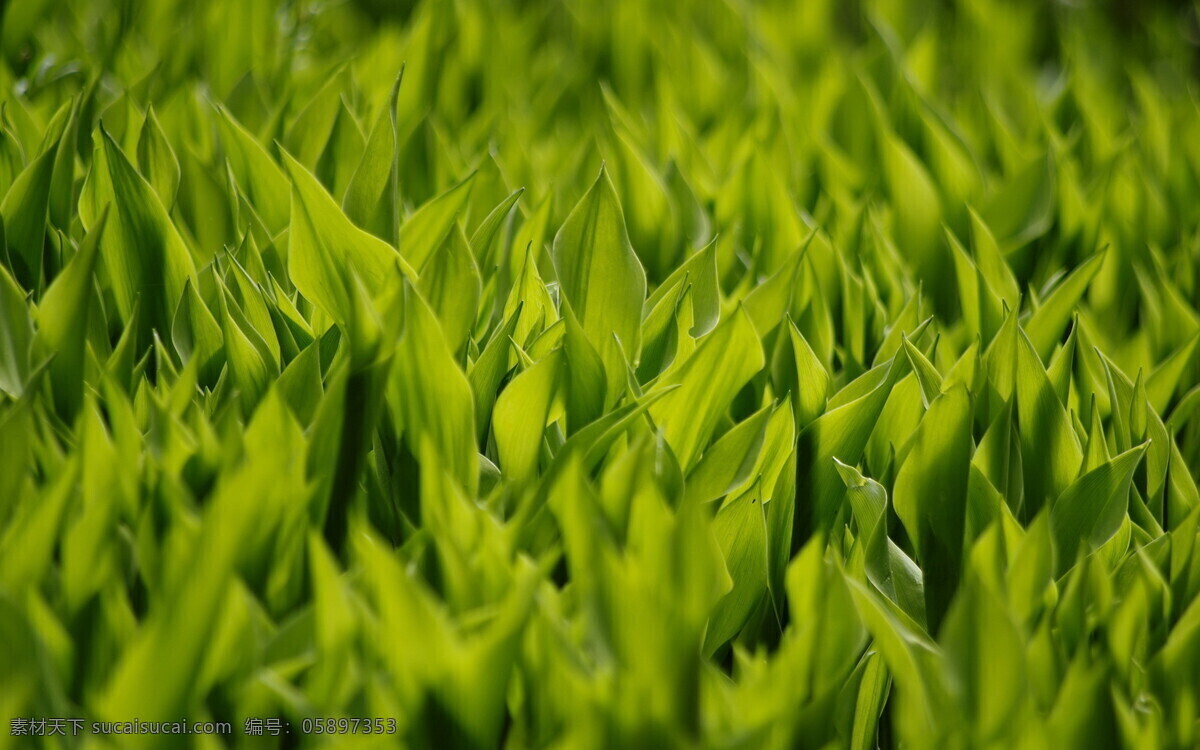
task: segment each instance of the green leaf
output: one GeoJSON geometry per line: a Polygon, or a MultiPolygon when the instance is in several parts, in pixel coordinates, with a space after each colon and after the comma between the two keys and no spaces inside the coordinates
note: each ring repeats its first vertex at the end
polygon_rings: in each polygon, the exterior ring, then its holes
{"type": "MultiPolygon", "coordinates": [[[[954,260],[963,317],[968,325],[973,329],[979,329],[984,341],[992,341],[1001,323],[1003,303],[976,262],[969,257],[956,237],[947,229],[946,236],[954,260]]],[[[1010,309],[1017,309],[1016,303],[1010,309]]]]}
{"type": "Polygon", "coordinates": [[[371,297],[376,298],[403,277],[415,281],[416,275],[390,245],[354,226],[312,174],[286,153],[285,159],[292,181],[292,224],[289,230],[288,269],[293,282],[302,294],[333,317],[343,329],[352,334],[349,323],[355,313],[352,286],[357,278],[371,297]]]}
{"type": "Polygon", "coordinates": [[[390,241],[396,238],[399,226],[398,161],[397,100],[404,73],[403,64],[383,108],[372,127],[361,157],[347,187],[342,202],[343,211],[358,226],[365,228],[390,241]]]}
{"type": "Polygon", "coordinates": [[[1158,413],[1163,413],[1178,389],[1185,370],[1191,360],[1197,344],[1200,340],[1200,334],[1193,336],[1184,344],[1173,352],[1152,371],[1146,383],[1146,387],[1151,407],[1158,413]]]}
{"type": "Polygon", "coordinates": [[[323,84],[293,119],[284,136],[283,143],[289,152],[295,155],[298,161],[310,169],[317,170],[318,161],[329,143],[339,112],[344,67],[340,66],[327,74],[323,84]]]}
{"type": "Polygon", "coordinates": [[[989,289],[993,291],[998,298],[1012,309],[1016,309],[1020,300],[1020,289],[1016,279],[991,231],[983,220],[973,209],[970,209],[972,247],[979,270],[989,289]]]}
{"type": "Polygon", "coordinates": [[[1025,327],[1028,337],[1039,357],[1043,359],[1048,358],[1071,317],[1073,311],[1100,269],[1107,253],[1103,251],[1089,258],[1062,281],[1034,312],[1025,327]]]}
{"type": "Polygon", "coordinates": [[[797,286],[797,279],[801,262],[806,255],[798,252],[790,261],[786,263],[770,277],[755,286],[742,302],[757,331],[765,336],[784,320],[785,314],[791,304],[793,291],[797,286]]]}
{"type": "Polygon", "coordinates": [[[290,194],[287,176],[258,141],[238,123],[224,107],[218,107],[217,124],[230,168],[239,186],[271,232],[275,235],[289,225],[289,202],[290,194]]]}
{"type": "Polygon", "coordinates": [[[909,370],[907,359],[896,357],[880,371],[881,378],[863,395],[831,408],[800,432],[798,458],[802,473],[798,494],[810,499],[811,506],[807,514],[797,513],[797,520],[802,529],[821,530],[830,528],[844,492],[844,486],[833,459],[852,465],[860,461],[875,423],[882,411],[894,386],[909,370]]]}
{"type": "Polygon", "coordinates": [[[1024,501],[1019,518],[1031,519],[1041,507],[1060,494],[1074,479],[1083,460],[1083,453],[1066,413],[1043,366],[1029,339],[1018,331],[1019,339],[1015,351],[1016,365],[1015,387],[1021,451],[1024,473],[1024,501]]]}
{"type": "Polygon", "coordinates": [[[771,414],[771,407],[764,407],[736,425],[711,444],[695,467],[686,476],[684,504],[698,504],[720,499],[749,480],[763,446],[766,430],[771,414]]]}
{"type": "Polygon", "coordinates": [[[768,567],[766,524],[759,488],[757,483],[741,495],[728,501],[718,512],[713,523],[713,532],[718,542],[733,584],[732,588],[719,602],[710,621],[705,640],[704,653],[710,654],[739,632],[746,619],[765,593],[767,587],[768,567]]]}
{"type": "Polygon", "coordinates": [[[640,349],[641,314],[646,292],[645,274],[629,242],[619,201],[614,186],[603,168],[595,182],[571,212],[555,237],[552,253],[562,292],[578,316],[583,330],[604,361],[608,387],[605,403],[612,404],[619,395],[625,378],[625,356],[635,359],[640,349]]]}
{"type": "Polygon", "coordinates": [[[107,205],[76,254],[47,290],[38,309],[37,317],[38,329],[37,338],[44,350],[55,355],[55,360],[50,367],[51,381],[63,414],[74,415],[82,404],[86,329],[78,323],[85,318],[93,297],[94,277],[99,256],[99,244],[110,212],[107,205]]]}
{"type": "MultiPolygon", "coordinates": [[[[76,96],[71,103],[67,119],[57,139],[57,151],[49,196],[48,211],[51,224],[65,231],[70,228],[77,210],[76,199],[75,166],[79,127],[85,95],[76,96]]],[[[52,127],[46,135],[56,132],[52,127]]]]}
{"type": "Polygon", "coordinates": [[[1064,490],[1051,506],[1050,520],[1058,553],[1059,575],[1074,565],[1076,552],[1082,547],[1086,553],[1096,549],[1116,533],[1126,515],[1132,478],[1135,470],[1142,460],[1148,444],[1143,444],[1126,451],[1086,473],[1064,490]]]}
{"type": "Polygon", "coordinates": [[[153,189],[134,169],[114,140],[101,128],[95,136],[96,144],[92,169],[80,203],[80,215],[85,227],[91,230],[96,226],[106,206],[110,204],[114,206],[100,242],[101,252],[120,316],[129,323],[136,300],[140,301],[143,317],[149,324],[146,330],[169,331],[177,305],[189,280],[196,277],[194,261],[182,238],[153,189]]]}
{"type": "Polygon", "coordinates": [[[506,476],[519,485],[527,482],[535,475],[548,415],[562,376],[562,355],[555,353],[538,362],[517,376],[498,396],[492,416],[493,428],[500,457],[500,465],[506,476]]]}
{"type": "Polygon", "coordinates": [[[450,351],[434,313],[416,290],[406,284],[403,299],[404,329],[396,348],[396,356],[388,384],[388,405],[398,425],[402,425],[411,446],[420,446],[424,440],[435,450],[450,476],[468,493],[474,493],[478,486],[479,474],[474,426],[475,403],[469,382],[450,351]]]}
{"type": "Polygon", "coordinates": [[[15,398],[23,395],[31,368],[31,346],[34,339],[34,330],[25,299],[25,293],[11,276],[5,267],[0,266],[0,310],[4,311],[0,323],[0,390],[15,398]]]}
{"type": "Polygon", "coordinates": [[[312,423],[323,394],[320,364],[320,344],[309,344],[284,368],[276,382],[282,398],[288,405],[297,421],[306,427],[312,423]]]}
{"type": "Polygon", "coordinates": [[[936,632],[958,587],[962,564],[965,515],[971,448],[972,405],[969,392],[961,386],[955,386],[932,401],[914,438],[914,444],[897,475],[894,492],[895,509],[914,544],[919,562],[925,572],[926,615],[930,632],[936,632]]]}
{"type": "Polygon", "coordinates": [[[476,258],[486,266],[490,266],[495,256],[491,250],[503,224],[524,192],[525,188],[518,188],[491,210],[471,235],[470,246],[476,258]]]}
{"type": "Polygon", "coordinates": [[[250,412],[275,378],[279,375],[278,362],[272,358],[270,352],[262,338],[249,324],[235,302],[229,299],[226,290],[221,286],[219,295],[221,328],[230,369],[241,393],[243,406],[246,413],[250,412]]]}
{"type": "Polygon", "coordinates": [[[424,204],[401,224],[398,234],[398,249],[413,269],[422,270],[465,210],[475,176],[474,172],[458,184],[424,204]]]}
{"type": "Polygon", "coordinates": [[[518,322],[519,310],[495,330],[481,353],[468,370],[468,378],[473,392],[475,407],[475,424],[481,433],[486,432],[499,385],[510,367],[509,360],[511,341],[518,322]]]}
{"type": "Polygon", "coordinates": [[[475,320],[482,284],[480,272],[461,226],[455,226],[427,264],[418,283],[418,288],[438,316],[451,351],[458,352],[470,335],[475,320]]]}
{"type": "Polygon", "coordinates": [[[533,336],[549,327],[558,320],[558,311],[546,285],[541,278],[530,245],[524,249],[525,257],[519,276],[511,290],[503,308],[503,314],[506,319],[513,318],[517,321],[512,336],[515,341],[522,346],[527,344],[533,336]]]}
{"type": "Polygon", "coordinates": [[[1003,603],[977,578],[971,575],[964,583],[963,588],[947,615],[940,639],[959,703],[963,707],[969,730],[975,741],[984,744],[1008,735],[1028,695],[1025,679],[1025,644],[1003,603]]]}
{"type": "Polygon", "coordinates": [[[24,285],[32,288],[40,283],[47,214],[57,148],[50,147],[43,151],[25,167],[12,183],[0,204],[0,214],[3,218],[5,237],[9,254],[17,280],[24,285]]]}
{"type": "Polygon", "coordinates": [[[943,392],[943,381],[941,375],[925,355],[912,344],[908,339],[904,337],[902,344],[904,353],[912,365],[913,371],[921,388],[923,398],[928,406],[943,392]]]}
{"type": "MultiPolygon", "coordinates": [[[[853,702],[852,727],[848,737],[842,735],[851,750],[870,750],[877,747],[876,736],[876,726],[883,711],[888,694],[890,679],[882,658],[877,652],[868,652],[858,670],[862,673],[861,682],[847,684],[855,684],[857,693],[853,702]]],[[[848,696],[838,702],[850,707],[851,702],[848,696]]]]}
{"type": "Polygon", "coordinates": [[[760,340],[744,309],[739,307],[735,313],[704,339],[690,358],[659,381],[658,387],[680,385],[650,409],[651,415],[663,428],[666,439],[685,473],[691,469],[736,394],[766,363],[760,340]]]}
{"type": "Polygon", "coordinates": [[[903,140],[893,133],[885,132],[882,137],[882,165],[885,182],[896,213],[896,239],[914,261],[917,268],[931,284],[933,293],[944,298],[944,288],[940,280],[947,277],[942,269],[943,264],[936,251],[942,215],[940,195],[926,168],[903,140]]]}
{"type": "Polygon", "coordinates": [[[863,550],[865,571],[868,579],[875,587],[917,623],[925,623],[925,599],[922,570],[888,537],[888,501],[886,489],[874,480],[863,476],[858,470],[835,460],[837,469],[846,487],[846,492],[858,529],[857,538],[863,550]]]}
{"type": "Polygon", "coordinates": [[[13,517],[6,523],[4,531],[0,536],[0,576],[6,590],[12,592],[24,592],[36,588],[52,563],[60,528],[66,511],[74,495],[73,487],[80,474],[79,460],[68,462],[60,475],[41,492],[28,495],[15,507],[13,517]]]}
{"type": "Polygon", "coordinates": [[[797,383],[793,398],[797,425],[803,428],[824,413],[830,388],[830,377],[817,356],[797,327],[789,318],[788,323],[791,346],[794,357],[797,376],[797,383]]]}
{"type": "Polygon", "coordinates": [[[190,279],[186,284],[172,321],[171,336],[174,347],[185,363],[196,357],[200,361],[201,381],[208,383],[214,382],[222,364],[218,356],[223,352],[224,340],[220,324],[198,294],[190,279]]]}
{"type": "Polygon", "coordinates": [[[1019,169],[1010,170],[1011,174],[994,190],[981,208],[981,215],[1000,242],[1015,245],[1022,245],[1045,233],[1053,219],[1055,206],[1054,176],[1053,159],[1045,155],[1039,158],[1028,159],[1019,169]]]}
{"type": "Polygon", "coordinates": [[[152,106],[147,112],[137,144],[138,165],[142,174],[153,187],[164,207],[169,212],[174,205],[180,182],[180,165],[171,146],[159,123],[152,106]]]}
{"type": "Polygon", "coordinates": [[[682,240],[674,199],[662,175],[650,157],[627,129],[614,122],[614,153],[618,165],[615,171],[620,191],[628,200],[626,215],[631,241],[643,264],[654,278],[664,278],[673,270],[677,256],[682,248],[682,240]]]}
{"type": "Polygon", "coordinates": [[[689,331],[690,335],[696,338],[702,337],[714,328],[719,320],[721,300],[716,257],[717,244],[715,239],[698,250],[689,258],[678,266],[650,295],[645,304],[646,317],[660,304],[669,293],[673,292],[686,280],[693,288],[694,325],[689,331]]]}
{"type": "Polygon", "coordinates": [[[602,360],[587,339],[569,304],[563,304],[565,327],[563,350],[565,357],[566,374],[565,387],[567,426],[568,433],[573,433],[582,427],[593,422],[602,415],[606,390],[606,379],[602,360]]]}

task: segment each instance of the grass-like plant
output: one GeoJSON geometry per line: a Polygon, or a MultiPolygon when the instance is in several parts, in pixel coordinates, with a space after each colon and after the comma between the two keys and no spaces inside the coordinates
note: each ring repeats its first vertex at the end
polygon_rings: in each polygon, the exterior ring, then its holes
{"type": "Polygon", "coordinates": [[[9,0],[0,11],[0,712],[0,748],[217,747],[602,748],[1191,748],[1200,745],[1200,59],[1195,6],[1120,2],[744,0],[375,0],[9,0]],[[229,733],[151,734],[157,722],[211,722],[229,733]],[[84,719],[53,738],[37,720],[84,719]]]}

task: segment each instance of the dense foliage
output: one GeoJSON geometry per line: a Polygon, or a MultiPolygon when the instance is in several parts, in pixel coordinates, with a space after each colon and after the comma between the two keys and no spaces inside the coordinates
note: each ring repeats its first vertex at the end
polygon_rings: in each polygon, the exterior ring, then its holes
{"type": "Polygon", "coordinates": [[[267,2],[263,0],[9,0],[0,39],[0,717],[230,721],[230,736],[28,738],[0,726],[0,747],[339,746],[437,748],[1155,748],[1200,746],[1200,100],[1196,10],[1185,5],[997,0],[748,2],[733,0],[267,2]],[[395,735],[305,733],[305,718],[391,718],[395,735]],[[284,719],[290,736],[247,736],[246,719],[284,719]]]}

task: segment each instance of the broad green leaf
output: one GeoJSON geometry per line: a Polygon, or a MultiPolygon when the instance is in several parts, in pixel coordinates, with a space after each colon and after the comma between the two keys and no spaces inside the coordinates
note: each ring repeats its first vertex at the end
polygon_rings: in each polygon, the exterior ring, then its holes
{"type": "Polygon", "coordinates": [[[8,521],[0,538],[0,578],[6,590],[12,592],[23,592],[36,588],[40,583],[52,561],[60,528],[66,511],[73,496],[72,485],[79,479],[79,460],[69,462],[62,473],[41,492],[27,495],[14,509],[14,514],[8,521]]]}
{"type": "Polygon", "coordinates": [[[937,253],[937,244],[942,213],[940,196],[926,168],[903,140],[893,133],[885,132],[882,137],[882,165],[885,181],[896,212],[897,241],[931,285],[933,293],[940,297],[945,297],[940,280],[948,277],[942,269],[943,264],[937,253]]]}
{"type": "Polygon", "coordinates": [[[82,493],[77,515],[64,524],[62,556],[64,593],[71,611],[77,612],[87,599],[99,591],[116,571],[118,547],[113,543],[118,511],[128,504],[121,499],[122,484],[118,477],[122,466],[120,457],[93,403],[89,403],[84,410],[81,429],[84,472],[91,478],[82,493]]]}
{"type": "Polygon", "coordinates": [[[340,66],[327,75],[323,84],[297,114],[287,129],[283,141],[284,146],[300,163],[317,172],[318,161],[328,144],[338,116],[343,70],[340,66]]]}
{"type": "Polygon", "coordinates": [[[793,402],[796,413],[796,422],[802,429],[822,414],[826,406],[830,385],[829,375],[799,329],[789,319],[788,324],[791,345],[794,357],[797,376],[796,390],[793,395],[793,402]]]}
{"type": "Polygon", "coordinates": [[[925,572],[926,615],[931,632],[936,632],[959,584],[962,565],[965,513],[971,451],[971,429],[972,405],[969,392],[957,385],[932,401],[914,438],[914,445],[898,472],[894,492],[895,509],[914,543],[918,560],[925,572]]]}
{"type": "Polygon", "coordinates": [[[174,205],[180,182],[180,165],[152,107],[147,112],[137,144],[138,165],[141,173],[153,187],[164,207],[169,212],[174,205]]]}
{"type": "Polygon", "coordinates": [[[289,226],[289,199],[291,194],[286,174],[256,139],[242,127],[224,107],[218,107],[217,123],[228,162],[240,188],[252,203],[257,213],[272,233],[277,233],[289,226]]]}
{"type": "Polygon", "coordinates": [[[490,251],[503,225],[524,192],[525,188],[518,188],[491,210],[471,235],[470,246],[475,256],[485,267],[490,265],[495,256],[490,251]]]}
{"type": "Polygon", "coordinates": [[[272,358],[264,341],[251,327],[234,301],[230,299],[222,286],[219,297],[220,305],[220,321],[229,367],[241,393],[244,410],[249,413],[270,385],[271,381],[279,375],[278,362],[272,358]]]}
{"type": "Polygon", "coordinates": [[[205,382],[215,382],[221,363],[217,357],[225,347],[221,325],[196,291],[195,286],[190,279],[186,284],[172,321],[171,332],[172,342],[178,354],[186,362],[194,357],[200,360],[201,380],[205,382]]]}
{"type": "Polygon", "coordinates": [[[719,319],[721,302],[716,259],[716,241],[713,240],[697,251],[688,259],[677,267],[650,295],[645,304],[647,313],[657,307],[664,298],[686,280],[693,288],[694,324],[689,333],[694,337],[698,338],[706,334],[715,327],[719,319]]]}
{"type": "Polygon", "coordinates": [[[38,331],[37,337],[42,347],[56,356],[50,370],[51,380],[63,414],[75,414],[82,401],[86,329],[78,323],[85,318],[93,296],[94,275],[99,257],[99,245],[108,216],[109,207],[105,207],[96,223],[85,239],[76,255],[46,291],[37,314],[38,331]]]}
{"type": "Polygon", "coordinates": [[[496,401],[492,417],[493,428],[499,452],[501,470],[517,485],[528,482],[536,472],[546,421],[562,376],[563,360],[561,354],[552,354],[518,375],[500,394],[496,401]]]}
{"type": "Polygon", "coordinates": [[[292,411],[295,418],[302,425],[307,427],[313,421],[323,394],[323,389],[320,366],[320,344],[310,344],[289,363],[284,368],[276,382],[282,398],[292,411]]]}
{"type": "Polygon", "coordinates": [[[388,384],[388,405],[397,424],[402,425],[411,445],[427,441],[438,454],[447,472],[470,494],[478,487],[479,469],[475,444],[475,403],[469,382],[450,351],[434,313],[416,290],[406,284],[403,299],[403,332],[398,343],[394,362],[388,384]]]}
{"type": "Polygon", "coordinates": [[[1066,413],[1030,340],[1018,331],[1019,338],[1014,355],[1016,359],[1015,389],[1024,477],[1024,501],[1019,518],[1031,519],[1041,507],[1059,495],[1073,481],[1083,460],[1083,453],[1066,413]]]}
{"type": "Polygon", "coordinates": [[[680,385],[678,389],[668,394],[649,410],[652,416],[663,427],[666,438],[681,466],[686,472],[692,468],[733,398],[746,382],[763,368],[765,360],[760,341],[746,312],[740,307],[732,316],[702,340],[695,352],[681,365],[670,372],[658,386],[680,385]]]}
{"type": "Polygon", "coordinates": [[[968,325],[973,329],[978,329],[985,341],[991,341],[999,328],[1002,317],[1003,303],[976,262],[969,257],[959,241],[948,229],[946,235],[954,262],[963,317],[968,325]]]}
{"type": "Polygon", "coordinates": [[[605,371],[599,355],[589,342],[569,304],[563,304],[563,317],[565,328],[563,348],[566,374],[564,384],[565,388],[567,432],[572,433],[599,418],[603,413],[606,385],[605,371]]]}
{"type": "Polygon", "coordinates": [[[971,576],[963,583],[963,589],[950,608],[940,638],[958,699],[966,715],[968,729],[978,743],[987,743],[1006,735],[1027,697],[1024,659],[1025,645],[1016,626],[1003,604],[978,578],[971,576]]]}
{"type": "Polygon", "coordinates": [[[630,132],[615,122],[613,143],[617,166],[614,172],[621,193],[629,200],[624,212],[632,245],[652,278],[666,278],[675,266],[676,256],[683,247],[676,207],[670,190],[659,170],[630,132]]]}
{"type": "Polygon", "coordinates": [[[402,223],[398,232],[398,247],[402,256],[414,269],[422,270],[453,227],[455,222],[464,212],[476,174],[472,174],[444,193],[428,201],[402,223]]]}
{"type": "Polygon", "coordinates": [[[510,315],[505,322],[495,330],[479,356],[468,370],[467,375],[474,397],[475,426],[484,433],[491,422],[490,417],[500,383],[510,366],[509,361],[511,341],[518,323],[518,314],[510,315]]]}
{"type": "Polygon", "coordinates": [[[612,404],[619,395],[624,378],[626,357],[636,360],[640,348],[641,316],[646,290],[645,274],[629,242],[621,208],[614,186],[603,168],[592,186],[571,212],[555,237],[552,252],[562,292],[578,316],[581,326],[604,362],[608,385],[606,403],[612,404]]]}
{"type": "Polygon", "coordinates": [[[886,490],[876,481],[866,478],[856,469],[835,459],[838,472],[846,487],[846,495],[861,536],[865,538],[883,518],[886,510],[887,502],[886,490]]]}
{"type": "Polygon", "coordinates": [[[687,474],[684,499],[685,504],[707,502],[719,499],[748,480],[751,472],[756,465],[764,441],[765,433],[771,412],[770,407],[765,407],[736,425],[715,441],[706,451],[695,467],[687,474]]]}
{"type": "Polygon", "coordinates": [[[511,336],[520,345],[527,344],[531,336],[540,333],[559,319],[557,308],[546,285],[540,275],[532,251],[532,246],[527,246],[524,251],[525,260],[522,265],[520,275],[511,289],[503,309],[504,318],[517,320],[511,336]]]}
{"type": "Polygon", "coordinates": [[[738,497],[730,500],[718,511],[713,523],[713,532],[721,548],[734,587],[717,605],[706,634],[704,652],[711,654],[739,631],[752,610],[766,591],[768,568],[766,527],[761,495],[757,484],[738,497]]]}
{"type": "Polygon", "coordinates": [[[979,270],[988,287],[1002,301],[1015,310],[1020,300],[1020,289],[1015,277],[991,231],[974,209],[970,210],[972,247],[979,270]]]}
{"type": "Polygon", "coordinates": [[[915,376],[921,388],[922,395],[927,405],[932,403],[943,391],[943,380],[941,375],[927,357],[905,337],[902,342],[903,350],[911,365],[915,376]]]}
{"type": "Polygon", "coordinates": [[[915,720],[922,735],[926,735],[934,723],[934,714],[939,690],[934,681],[932,664],[939,655],[937,646],[901,615],[891,609],[863,583],[850,579],[846,580],[857,613],[874,640],[874,645],[886,662],[898,689],[905,691],[912,696],[913,703],[909,710],[915,714],[909,721],[915,720]]]}
{"type": "Polygon", "coordinates": [[[838,471],[846,487],[846,495],[851,507],[858,530],[856,537],[863,550],[865,571],[869,581],[916,622],[925,623],[925,599],[921,569],[889,538],[887,515],[889,506],[886,489],[876,481],[863,476],[857,469],[836,461],[838,471]]]}
{"type": "Polygon", "coordinates": [[[47,136],[55,134],[57,138],[57,151],[48,202],[49,219],[51,224],[65,230],[71,226],[77,211],[75,177],[75,165],[80,121],[85,94],[77,97],[72,101],[67,120],[59,134],[56,129],[48,129],[47,136]]]}
{"type": "Polygon", "coordinates": [[[0,453],[0,514],[0,520],[7,524],[11,518],[11,514],[18,504],[18,499],[24,496],[24,484],[32,468],[30,459],[33,454],[34,441],[32,432],[31,399],[24,399],[6,406],[0,413],[0,435],[7,447],[5,451],[0,453]]]}
{"type": "MultiPolygon", "coordinates": [[[[876,747],[876,726],[883,711],[888,694],[890,679],[882,657],[876,652],[868,652],[859,668],[862,673],[861,681],[856,684],[857,693],[853,702],[852,727],[848,737],[843,735],[851,750],[869,750],[876,747]]],[[[850,706],[851,702],[847,696],[842,705],[850,706]]]]}
{"type": "Polygon", "coordinates": [[[1178,388],[1185,369],[1200,339],[1200,335],[1195,335],[1163,361],[1152,371],[1146,383],[1146,387],[1151,407],[1158,413],[1162,415],[1178,388]]]}
{"type": "Polygon", "coordinates": [[[1051,505],[1050,520],[1058,553],[1059,573],[1063,572],[1075,563],[1075,555],[1081,546],[1087,553],[1099,547],[1117,531],[1127,511],[1131,481],[1135,470],[1146,453],[1147,443],[1124,452],[1078,478],[1051,505]]]}
{"type": "Polygon", "coordinates": [[[1069,403],[1070,386],[1074,369],[1075,352],[1078,338],[1076,331],[1077,326],[1073,326],[1071,332],[1062,347],[1056,349],[1047,368],[1047,375],[1053,385],[1060,402],[1066,407],[1069,403]]]}
{"type": "Polygon", "coordinates": [[[4,267],[0,265],[0,308],[3,312],[3,317],[0,321],[0,390],[15,398],[23,395],[31,368],[31,348],[35,333],[25,299],[25,293],[4,267]]]}
{"type": "Polygon", "coordinates": [[[418,283],[418,288],[438,316],[451,351],[457,352],[470,336],[475,317],[482,285],[480,272],[461,226],[456,226],[450,232],[428,263],[418,283]]]}
{"type": "Polygon", "coordinates": [[[107,205],[113,205],[100,243],[101,253],[120,315],[126,322],[130,320],[135,301],[139,301],[149,328],[164,334],[171,329],[171,321],[187,283],[196,277],[194,261],[186,245],[153,189],[134,169],[114,140],[101,128],[95,136],[94,162],[80,204],[80,216],[89,231],[96,226],[107,205]]]}
{"type": "Polygon", "coordinates": [[[1048,357],[1070,319],[1073,311],[1102,265],[1107,253],[1103,251],[1091,257],[1062,281],[1034,312],[1025,326],[1028,337],[1039,357],[1044,359],[1048,357]]]}
{"type": "Polygon", "coordinates": [[[383,108],[371,129],[361,157],[348,185],[341,205],[348,217],[359,226],[374,231],[380,236],[390,241],[398,236],[400,198],[398,193],[399,169],[398,165],[397,100],[404,73],[403,64],[383,108]]]}
{"type": "Polygon", "coordinates": [[[232,258],[228,266],[226,288],[242,312],[248,326],[262,341],[275,362],[281,362],[282,350],[280,342],[269,306],[269,301],[262,289],[249,275],[236,258],[232,258]]]}
{"type": "Polygon", "coordinates": [[[683,308],[692,306],[692,287],[688,282],[677,286],[674,294],[662,298],[653,308],[648,311],[642,324],[642,345],[641,360],[638,365],[637,372],[639,381],[649,382],[666,370],[674,363],[681,343],[678,335],[680,314],[688,312],[683,308]]]}
{"type": "Polygon", "coordinates": [[[302,294],[329,314],[352,336],[356,333],[348,328],[354,305],[352,286],[357,278],[373,298],[403,278],[415,281],[416,273],[388,244],[354,226],[312,174],[285,153],[286,162],[292,181],[292,225],[289,232],[288,267],[292,281],[302,294]]]}
{"type": "Polygon", "coordinates": [[[42,257],[48,207],[56,153],[57,149],[52,147],[43,151],[25,167],[12,183],[0,204],[0,215],[3,219],[5,238],[9,254],[17,280],[25,286],[33,287],[39,283],[42,271],[42,257]]]}
{"type": "Polygon", "coordinates": [[[808,497],[811,505],[807,513],[797,513],[797,523],[808,529],[821,530],[831,526],[844,490],[834,459],[850,464],[860,462],[875,423],[883,409],[894,386],[910,370],[905,358],[897,357],[882,368],[881,379],[863,395],[829,410],[802,430],[799,437],[798,461],[802,473],[798,493],[800,497],[808,497]]]}
{"type": "Polygon", "coordinates": [[[769,278],[756,285],[743,301],[745,309],[754,325],[756,330],[765,336],[784,320],[785,314],[791,303],[793,291],[797,286],[797,279],[801,261],[806,257],[798,252],[790,262],[786,263],[769,278]]]}
{"type": "Polygon", "coordinates": [[[980,214],[999,242],[1020,245],[1040,236],[1047,230],[1053,218],[1055,193],[1054,188],[1055,176],[1052,159],[1044,157],[1028,159],[1025,164],[1004,179],[980,208],[980,214]]]}
{"type": "Polygon", "coordinates": [[[314,589],[314,616],[316,621],[314,629],[321,649],[330,656],[345,653],[341,650],[348,646],[358,629],[351,592],[346,587],[330,551],[317,535],[311,534],[307,538],[308,556],[314,589]]]}

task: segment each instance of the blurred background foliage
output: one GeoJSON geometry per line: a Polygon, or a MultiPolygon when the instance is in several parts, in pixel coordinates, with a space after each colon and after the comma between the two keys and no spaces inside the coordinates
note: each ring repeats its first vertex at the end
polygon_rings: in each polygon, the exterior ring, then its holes
{"type": "Polygon", "coordinates": [[[0,91],[0,716],[223,720],[284,716],[294,737],[32,739],[0,733],[0,747],[316,746],[569,748],[612,747],[1195,747],[1200,741],[1200,417],[1200,26],[1195,2],[579,1],[8,0],[2,7],[0,91]],[[304,717],[394,717],[397,736],[295,737],[304,717]]]}

